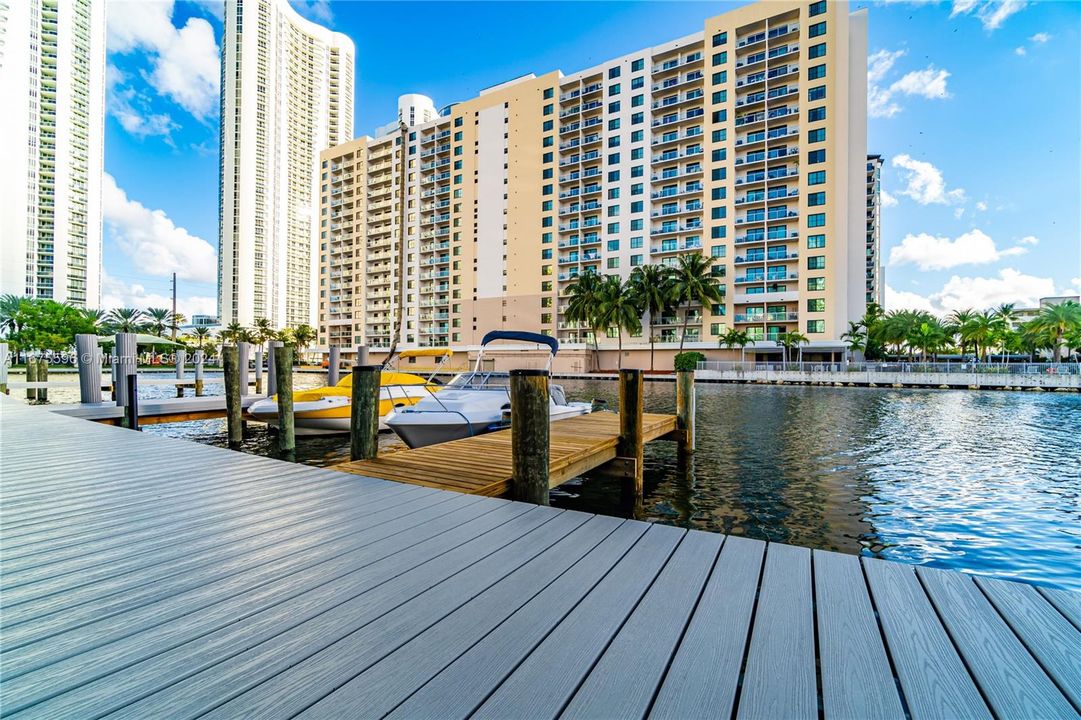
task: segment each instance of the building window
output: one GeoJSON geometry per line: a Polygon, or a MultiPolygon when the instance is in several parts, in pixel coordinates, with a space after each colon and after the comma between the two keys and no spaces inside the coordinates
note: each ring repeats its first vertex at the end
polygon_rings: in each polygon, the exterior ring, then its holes
{"type": "Polygon", "coordinates": [[[631,195],[640,195],[644,193],[644,187],[642,183],[631,184],[631,195]]]}
{"type": "Polygon", "coordinates": [[[808,334],[820,334],[825,332],[825,320],[808,320],[806,325],[808,334]]]}
{"type": "Polygon", "coordinates": [[[632,96],[632,107],[638,107],[644,105],[644,95],[640,94],[632,96]]]}
{"type": "Polygon", "coordinates": [[[607,208],[607,217],[616,217],[620,214],[620,210],[619,205],[612,205],[607,208]]]}
{"type": "Polygon", "coordinates": [[[727,32],[721,32],[713,35],[712,39],[712,43],[713,47],[716,47],[724,45],[727,43],[727,32]]]}
{"type": "Polygon", "coordinates": [[[826,151],[823,149],[808,152],[808,164],[817,164],[825,162],[826,158],[826,151]]]}
{"type": "Polygon", "coordinates": [[[554,88],[545,88],[543,92],[543,99],[549,99],[553,98],[554,94],[554,88]]]}
{"type": "Polygon", "coordinates": [[[819,0],[809,5],[809,16],[813,17],[825,13],[827,9],[827,0],[819,0]]]}
{"type": "Polygon", "coordinates": [[[718,258],[722,258],[726,257],[726,246],[723,245],[711,246],[711,257],[718,258]]]}
{"type": "Polygon", "coordinates": [[[822,121],[826,119],[826,111],[825,107],[819,107],[815,108],[811,108],[808,112],[808,120],[813,122],[816,121],[822,121]]]}
{"type": "Polygon", "coordinates": [[[643,201],[633,201],[631,204],[631,213],[639,213],[643,212],[644,208],[643,201]]]}
{"type": "Polygon", "coordinates": [[[727,70],[723,71],[719,71],[712,74],[712,84],[716,85],[725,83],[727,79],[727,70]]]}
{"type": "Polygon", "coordinates": [[[551,248],[543,248],[541,256],[542,260],[551,260],[553,255],[551,248]]]}
{"type": "Polygon", "coordinates": [[[544,136],[542,143],[543,147],[550,147],[554,145],[553,136],[544,136]]]}
{"type": "Polygon", "coordinates": [[[619,83],[616,83],[609,86],[608,92],[609,96],[614,96],[620,94],[621,88],[619,83]]]}
{"type": "Polygon", "coordinates": [[[826,96],[826,90],[825,86],[818,86],[808,89],[808,101],[815,101],[824,100],[826,96]]]}
{"type": "Polygon", "coordinates": [[[820,185],[826,183],[826,171],[816,171],[808,174],[807,181],[808,185],[820,185]]]}
{"type": "Polygon", "coordinates": [[[542,202],[542,212],[548,212],[552,211],[553,207],[553,201],[549,200],[542,202]]]}
{"type": "Polygon", "coordinates": [[[630,264],[632,267],[639,266],[643,264],[643,254],[635,254],[630,256],[630,264]]]}
{"type": "Polygon", "coordinates": [[[554,155],[552,152],[545,152],[542,157],[542,163],[549,163],[553,161],[554,155]]]}
{"type": "Polygon", "coordinates": [[[552,120],[548,120],[543,122],[542,131],[545,132],[549,132],[553,130],[554,124],[552,120]]]}
{"type": "Polygon", "coordinates": [[[637,148],[633,148],[631,152],[631,160],[640,160],[644,158],[644,148],[639,147],[637,148]]]}
{"type": "Polygon", "coordinates": [[[711,219],[724,219],[726,216],[726,207],[721,206],[711,208],[711,219]]]}
{"type": "Polygon", "coordinates": [[[715,226],[711,228],[711,239],[722,239],[726,237],[726,228],[723,226],[715,226]]]}
{"type": "Polygon", "coordinates": [[[644,70],[644,59],[637,59],[632,61],[631,66],[632,72],[636,72],[644,70]]]}
{"type": "Polygon", "coordinates": [[[825,226],[825,213],[818,213],[816,214],[812,214],[808,216],[808,227],[821,227],[825,226]]]}
{"type": "Polygon", "coordinates": [[[631,177],[633,178],[640,177],[644,176],[644,166],[640,165],[636,166],[632,166],[631,171],[631,177]]]}
{"type": "Polygon", "coordinates": [[[824,21],[814,24],[809,27],[808,36],[811,38],[822,36],[826,33],[826,22],[824,21]]]}
{"type": "Polygon", "coordinates": [[[608,78],[610,79],[619,78],[621,69],[618,65],[609,69],[608,74],[608,78]]]}
{"type": "Polygon", "coordinates": [[[635,236],[630,239],[630,249],[641,249],[643,246],[644,238],[640,236],[635,236]]]}
{"type": "Polygon", "coordinates": [[[826,74],[826,64],[818,64],[820,65],[811,66],[808,70],[808,80],[812,80],[824,78],[826,74]]]}
{"type": "Polygon", "coordinates": [[[547,184],[542,187],[542,194],[547,196],[553,194],[553,184],[547,184]]]}
{"type": "Polygon", "coordinates": [[[826,43],[819,43],[814,45],[810,46],[808,53],[808,59],[814,59],[825,56],[826,52],[826,43]]]}
{"type": "Polygon", "coordinates": [[[554,104],[547,104],[543,106],[543,115],[551,115],[553,112],[554,104]]]}
{"type": "Polygon", "coordinates": [[[607,223],[607,234],[619,234],[620,226],[618,222],[612,223],[607,223]]]}
{"type": "Polygon", "coordinates": [[[631,132],[631,142],[633,143],[642,142],[644,139],[644,130],[636,130],[631,132]]]}
{"type": "Polygon", "coordinates": [[[615,170],[613,171],[609,171],[607,178],[608,178],[608,182],[618,182],[620,178],[620,170],[615,170]]]}
{"type": "Polygon", "coordinates": [[[608,125],[608,130],[616,130],[620,128],[620,122],[619,118],[609,120],[608,125]]]}
{"type": "Polygon", "coordinates": [[[630,225],[631,231],[639,231],[643,230],[643,219],[632,219],[630,225]]]}
{"type": "Polygon", "coordinates": [[[808,278],[808,291],[824,291],[826,286],[825,285],[825,277],[819,277],[815,278],[808,278]]]}
{"type": "Polygon", "coordinates": [[[727,90],[720,90],[712,93],[711,99],[713,104],[723,103],[727,101],[727,90]]]}
{"type": "Polygon", "coordinates": [[[610,165],[619,164],[620,160],[620,153],[616,152],[617,153],[612,153],[608,155],[607,163],[610,165]]]}
{"type": "Polygon", "coordinates": [[[619,266],[620,257],[611,257],[607,259],[607,269],[618,269],[620,265],[619,266]]]}
{"type": "Polygon", "coordinates": [[[544,168],[542,172],[542,179],[552,179],[554,171],[553,168],[544,168]]]}
{"type": "Polygon", "coordinates": [[[726,140],[727,136],[727,131],[728,130],[724,129],[712,131],[711,136],[713,142],[722,142],[726,140]]]}
{"type": "Polygon", "coordinates": [[[717,53],[712,56],[712,65],[715,66],[726,64],[727,60],[727,51],[722,51],[724,52],[717,53]]]}
{"type": "Polygon", "coordinates": [[[807,269],[812,270],[820,270],[825,269],[825,256],[809,256],[807,259],[807,269]]]}
{"type": "Polygon", "coordinates": [[[632,124],[640,124],[644,122],[644,113],[640,112],[632,113],[631,120],[632,124]]]}
{"type": "Polygon", "coordinates": [[[825,141],[826,137],[826,132],[825,128],[818,128],[808,132],[808,142],[821,142],[825,141]]]}
{"type": "Polygon", "coordinates": [[[639,77],[632,78],[631,85],[631,90],[639,89],[644,87],[644,77],[638,76],[639,77]]]}
{"type": "Polygon", "coordinates": [[[463,117],[459,116],[454,119],[454,127],[461,127],[463,123],[463,117]]]}
{"type": "Polygon", "coordinates": [[[606,246],[608,251],[614,252],[619,250],[619,239],[612,239],[608,240],[606,246]]]}
{"type": "Polygon", "coordinates": [[[608,199],[618,199],[620,196],[620,188],[612,188],[608,190],[608,199]]]}
{"type": "Polygon", "coordinates": [[[826,243],[825,235],[821,234],[807,236],[807,247],[810,249],[820,249],[825,247],[826,243]]]}
{"type": "Polygon", "coordinates": [[[620,101],[617,101],[609,103],[608,108],[608,113],[618,113],[620,110],[620,101]]]}
{"type": "Polygon", "coordinates": [[[826,193],[823,191],[808,194],[808,206],[820,206],[826,204],[826,193]]]}
{"type": "Polygon", "coordinates": [[[826,312],[826,302],[824,298],[813,298],[807,300],[807,312],[826,312]]]}
{"type": "Polygon", "coordinates": [[[553,227],[553,222],[552,217],[548,216],[542,218],[542,227],[553,227]]]}
{"type": "Polygon", "coordinates": [[[720,110],[718,111],[714,111],[711,115],[713,123],[718,123],[727,121],[727,110],[720,110]]]}

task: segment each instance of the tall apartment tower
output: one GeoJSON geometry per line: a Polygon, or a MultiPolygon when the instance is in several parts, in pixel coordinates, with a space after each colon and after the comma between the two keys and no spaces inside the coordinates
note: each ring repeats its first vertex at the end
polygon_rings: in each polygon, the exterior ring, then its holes
{"type": "Polygon", "coordinates": [[[884,266],[881,255],[881,171],[883,164],[882,155],[867,155],[866,173],[867,177],[867,205],[866,226],[867,230],[866,249],[866,302],[884,305],[884,266]]]}
{"type": "MultiPolygon", "coordinates": [[[[705,21],[703,32],[635,52],[574,74],[529,75],[482,91],[476,98],[449,106],[436,120],[333,148],[322,153],[321,204],[328,224],[320,231],[320,337],[323,342],[387,347],[395,335],[405,345],[475,346],[486,331],[499,328],[531,330],[557,336],[572,354],[593,345],[592,332],[565,319],[569,285],[587,271],[627,278],[634,268],[648,263],[672,265],[685,253],[709,253],[724,300],[707,308],[693,305],[650,320],[641,336],[622,338],[627,355],[646,353],[650,324],[664,352],[674,350],[687,320],[686,348],[717,348],[717,338],[730,326],[746,330],[754,342],[747,353],[777,354],[780,333],[798,331],[809,337],[805,357],[840,357],[848,321],[862,316],[865,304],[866,13],[849,14],[844,3],[783,1],[753,4],[705,21]]],[[[598,344],[615,352],[616,336],[611,333],[598,344]]]]}
{"type": "Polygon", "coordinates": [[[105,60],[105,0],[21,0],[0,3],[0,93],[5,108],[0,113],[0,135],[6,147],[0,170],[0,293],[51,299],[93,309],[100,304],[102,230],[101,185],[103,166],[104,78],[105,60]]]}
{"type": "Polygon", "coordinates": [[[317,323],[314,279],[318,271],[318,257],[314,250],[319,220],[317,172],[319,152],[352,136],[355,50],[351,39],[304,19],[290,7],[288,0],[228,0],[226,6],[222,48],[222,91],[220,173],[219,314],[224,325],[235,321],[249,326],[258,318],[267,318],[276,326],[317,323]]]}

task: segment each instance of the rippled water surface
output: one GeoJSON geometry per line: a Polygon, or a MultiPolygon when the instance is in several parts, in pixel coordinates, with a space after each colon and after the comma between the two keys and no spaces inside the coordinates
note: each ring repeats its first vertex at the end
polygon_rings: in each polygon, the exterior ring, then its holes
{"type": "MultiPolygon", "coordinates": [[[[645,500],[638,514],[645,519],[682,526],[1019,579],[1081,590],[1081,394],[698,384],[698,452],[688,464],[677,462],[674,443],[653,442],[646,449],[645,500]]],[[[553,505],[610,515],[632,512],[621,507],[619,482],[586,478],[553,491],[553,505]]],[[[347,438],[298,438],[298,462],[325,466],[347,458],[347,438]]],[[[225,445],[223,420],[146,427],[149,432],[185,437],[213,445],[225,445]]],[[[605,398],[616,408],[617,389],[612,381],[561,381],[571,399],[605,398]]],[[[674,385],[666,382],[646,383],[647,411],[674,412],[674,385]]],[[[253,423],[243,448],[249,452],[274,455],[274,437],[253,423]]],[[[321,385],[321,375],[297,374],[296,388],[321,385]]],[[[380,438],[388,450],[398,443],[391,434],[380,438]]],[[[159,386],[144,388],[148,396],[169,391],[159,386]]],[[[222,392],[209,375],[207,393],[222,392]]]]}

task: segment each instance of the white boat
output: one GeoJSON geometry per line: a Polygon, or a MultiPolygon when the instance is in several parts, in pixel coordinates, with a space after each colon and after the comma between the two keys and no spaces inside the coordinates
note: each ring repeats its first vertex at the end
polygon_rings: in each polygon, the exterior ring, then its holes
{"type": "MultiPolygon", "coordinates": [[[[438,393],[424,398],[410,406],[397,408],[385,417],[385,424],[399,436],[409,447],[414,448],[473,436],[509,427],[510,408],[509,373],[480,370],[485,346],[496,340],[511,340],[539,343],[552,349],[546,366],[549,371],[559,344],[553,337],[527,332],[492,331],[485,335],[473,370],[456,376],[438,393]]],[[[558,385],[550,385],[550,416],[553,421],[589,413],[592,409],[592,403],[568,402],[562,387],[558,385]]]]}
{"type": "MultiPolygon", "coordinates": [[[[380,430],[385,431],[389,429],[384,423],[386,416],[395,408],[413,404],[441,390],[443,386],[435,382],[434,377],[444,362],[454,354],[449,348],[421,348],[402,351],[397,357],[397,370],[382,370],[380,382],[380,430]],[[428,377],[401,371],[401,359],[419,357],[438,358],[438,364],[428,377]]],[[[320,435],[348,433],[350,429],[352,373],[347,373],[337,385],[294,392],[294,426],[296,435],[320,435]]],[[[251,416],[276,428],[278,419],[277,396],[271,396],[252,404],[247,411],[251,416]]]]}

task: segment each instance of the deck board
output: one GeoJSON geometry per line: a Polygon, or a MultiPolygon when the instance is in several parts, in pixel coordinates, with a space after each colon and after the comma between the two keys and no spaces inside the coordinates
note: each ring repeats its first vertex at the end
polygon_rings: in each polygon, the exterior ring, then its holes
{"type": "MultiPolygon", "coordinates": [[[[314,468],[70,418],[0,398],[0,544],[3,548],[0,713],[4,718],[110,717],[350,717],[445,718],[526,716],[701,718],[742,716],[898,717],[899,702],[913,719],[990,717],[985,695],[1000,717],[1077,717],[1081,644],[1081,594],[843,555],[525,504],[314,468]]],[[[476,459],[430,481],[470,484],[476,459]]],[[[500,438],[486,435],[477,445],[482,458],[500,446],[500,438]]],[[[560,440],[552,446],[563,453],[577,442],[560,440]]]]}
{"type": "MultiPolygon", "coordinates": [[[[391,480],[488,496],[502,496],[508,494],[513,473],[511,458],[511,432],[504,430],[417,449],[388,452],[373,460],[347,462],[334,467],[339,471],[391,480]]],[[[555,487],[615,458],[619,432],[619,415],[614,413],[599,412],[557,421],[550,425],[550,486],[555,487]]],[[[643,419],[643,438],[648,442],[669,434],[676,429],[675,416],[645,413],[643,419]]]]}

